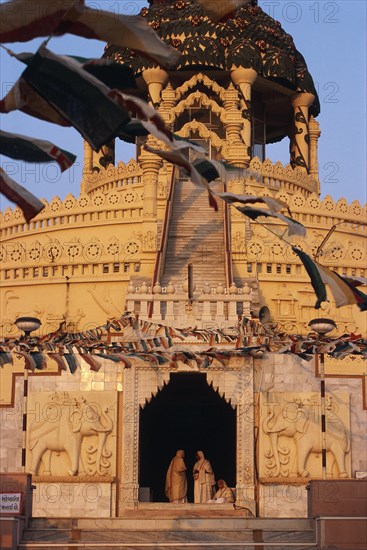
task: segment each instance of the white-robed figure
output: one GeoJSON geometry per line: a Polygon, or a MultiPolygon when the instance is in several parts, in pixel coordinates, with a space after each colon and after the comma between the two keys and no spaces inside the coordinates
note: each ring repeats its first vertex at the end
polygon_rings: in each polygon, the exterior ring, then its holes
{"type": "Polygon", "coordinates": [[[213,498],[211,501],[213,503],[234,503],[235,499],[233,491],[230,487],[228,487],[226,482],[222,479],[219,479],[217,483],[218,485],[218,489],[213,498]]]}
{"type": "Polygon", "coordinates": [[[201,451],[197,451],[196,454],[197,461],[194,466],[193,470],[194,484],[194,503],[205,503],[212,499],[214,494],[215,483],[215,478],[210,462],[204,457],[204,453],[201,451]]]}
{"type": "Polygon", "coordinates": [[[171,461],[166,476],[165,493],[169,501],[175,503],[183,503],[187,502],[187,485],[186,466],[184,460],[185,455],[183,450],[177,450],[175,457],[171,461]]]}

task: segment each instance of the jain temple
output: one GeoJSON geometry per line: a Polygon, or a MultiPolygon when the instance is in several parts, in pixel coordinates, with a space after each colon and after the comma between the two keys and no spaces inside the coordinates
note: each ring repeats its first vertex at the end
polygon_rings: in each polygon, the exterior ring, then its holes
{"type": "MultiPolygon", "coordinates": [[[[291,235],[282,219],[250,217],[219,197],[216,211],[208,201],[208,192],[179,167],[150,151],[168,147],[151,134],[136,137],[136,157],[125,163],[116,158],[112,141],[96,153],[85,140],[83,177],[79,189],[62,200],[57,195],[27,224],[19,207],[1,212],[0,472],[2,503],[0,518],[2,548],[195,548],[346,548],[365,548],[367,507],[366,394],[366,356],[361,343],[366,336],[366,312],[351,302],[337,308],[332,293],[314,309],[317,298],[309,276],[293,245],[338,276],[362,279],[366,277],[366,205],[321,195],[318,167],[319,99],[305,60],[291,36],[253,0],[219,22],[195,0],[153,0],[139,13],[164,41],[182,53],[178,62],[168,70],[128,49],[107,44],[104,56],[132,69],[137,87],[135,94],[152,105],[175,135],[202,147],[210,160],[219,161],[220,176],[209,184],[214,192],[281,200],[286,215],[307,228],[307,236],[291,235]],[[211,468],[215,482],[224,480],[234,498],[196,499],[194,467],[200,449],[206,476],[211,468]],[[184,450],[186,494],[173,502],[167,497],[167,471],[178,450],[184,450]],[[281,140],[290,151],[288,165],[268,160],[266,146],[281,140]],[[23,497],[17,512],[10,513],[12,499],[23,497]]],[[[184,150],[191,164],[201,155],[195,147],[184,150]]]]}

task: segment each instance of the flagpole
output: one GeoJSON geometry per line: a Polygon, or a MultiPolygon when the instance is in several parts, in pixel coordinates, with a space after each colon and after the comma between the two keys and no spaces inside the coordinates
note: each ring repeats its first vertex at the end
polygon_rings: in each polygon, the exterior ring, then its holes
{"type": "MultiPolygon", "coordinates": [[[[320,398],[321,420],[322,466],[322,478],[323,480],[327,479],[327,468],[326,445],[326,404],[325,400],[326,396],[325,383],[325,355],[322,351],[320,354],[316,350],[315,359],[317,363],[318,375],[320,378],[320,398]]],[[[308,325],[311,329],[318,334],[318,340],[322,336],[327,334],[338,327],[332,319],[317,318],[310,321],[308,325]]]]}
{"type": "MultiPolygon", "coordinates": [[[[22,472],[26,473],[26,447],[27,425],[27,411],[28,389],[28,369],[26,364],[24,369],[23,386],[23,402],[22,425],[22,439],[21,462],[22,472]]],[[[23,331],[25,335],[21,338],[27,342],[28,342],[31,332],[38,330],[41,325],[41,321],[34,317],[20,317],[15,320],[15,324],[19,330],[23,331]]]]}
{"type": "Polygon", "coordinates": [[[324,353],[320,353],[320,389],[321,411],[321,420],[322,442],[322,478],[324,481],[327,477],[326,470],[326,417],[325,394],[325,372],[324,353]]]}

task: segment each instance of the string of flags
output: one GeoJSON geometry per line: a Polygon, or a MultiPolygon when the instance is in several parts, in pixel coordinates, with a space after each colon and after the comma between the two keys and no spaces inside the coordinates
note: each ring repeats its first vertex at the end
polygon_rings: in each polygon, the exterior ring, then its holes
{"type": "Polygon", "coordinates": [[[105,360],[123,364],[124,368],[130,368],[135,360],[143,361],[154,367],[162,365],[178,368],[180,362],[193,368],[208,368],[212,365],[228,366],[230,359],[234,357],[248,357],[261,358],[270,353],[292,353],[307,361],[311,360],[316,353],[323,353],[335,358],[341,359],[349,355],[359,356],[363,359],[367,359],[367,340],[356,334],[345,334],[339,337],[321,336],[311,333],[306,336],[294,335],[279,332],[275,325],[265,326],[256,320],[243,318],[237,326],[227,330],[217,329],[199,329],[195,328],[179,329],[141,320],[136,314],[128,313],[121,317],[95,329],[77,333],[68,333],[61,329],[42,337],[35,337],[25,341],[21,339],[9,338],[0,342],[0,365],[13,364],[14,356],[24,357],[25,368],[32,370],[44,370],[47,366],[47,357],[55,361],[60,370],[68,370],[73,374],[80,366],[80,359],[84,360],[94,372],[100,370],[105,360]],[[193,343],[205,344],[208,348],[199,352],[187,351],[188,346],[193,343]],[[116,341],[109,341],[110,332],[121,334],[116,341]],[[216,345],[230,344],[230,349],[216,347],[216,345]]]}

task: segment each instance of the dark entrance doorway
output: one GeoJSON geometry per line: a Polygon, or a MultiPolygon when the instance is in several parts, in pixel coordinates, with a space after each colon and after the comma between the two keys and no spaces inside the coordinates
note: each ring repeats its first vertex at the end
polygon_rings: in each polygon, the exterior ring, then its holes
{"type": "Polygon", "coordinates": [[[217,479],[224,478],[231,487],[235,486],[236,480],[236,411],[207,384],[205,374],[193,373],[171,373],[170,382],[140,412],[140,462],[139,483],[140,487],[151,487],[153,502],[168,502],[165,493],[165,477],[170,462],[178,449],[185,450],[185,462],[187,467],[188,489],[188,500],[193,503],[193,486],[192,471],[195,460],[195,452],[200,449],[210,461],[217,479]]]}

